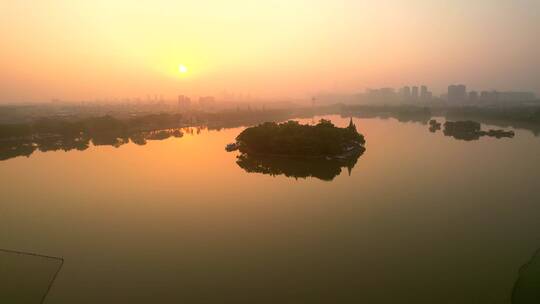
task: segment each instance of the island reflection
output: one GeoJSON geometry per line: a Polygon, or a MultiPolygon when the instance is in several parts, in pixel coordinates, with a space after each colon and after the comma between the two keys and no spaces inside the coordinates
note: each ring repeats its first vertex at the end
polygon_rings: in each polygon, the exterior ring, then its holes
{"type": "Polygon", "coordinates": [[[300,178],[305,179],[309,177],[313,177],[325,181],[331,181],[342,172],[342,168],[347,168],[349,175],[350,175],[359,158],[366,150],[358,150],[345,159],[305,158],[297,158],[241,154],[237,158],[237,165],[249,173],[259,173],[274,176],[282,175],[296,179],[300,178]]]}
{"type": "MultiPolygon", "coordinates": [[[[515,135],[514,131],[510,130],[494,129],[490,129],[487,131],[481,129],[482,125],[479,122],[467,120],[469,121],[446,121],[444,124],[444,128],[443,132],[444,136],[451,137],[457,140],[461,140],[468,141],[478,140],[482,137],[490,137],[498,139],[505,138],[513,138],[515,135]]],[[[441,124],[434,119],[429,121],[429,131],[434,133],[441,129],[441,124]]]]}

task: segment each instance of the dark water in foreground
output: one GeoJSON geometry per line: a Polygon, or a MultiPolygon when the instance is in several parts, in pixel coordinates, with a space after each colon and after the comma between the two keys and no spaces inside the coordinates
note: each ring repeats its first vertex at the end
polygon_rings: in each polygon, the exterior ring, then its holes
{"type": "MultiPolygon", "coordinates": [[[[540,139],[525,131],[517,130],[513,139],[481,138],[475,141],[462,141],[429,131],[426,125],[377,119],[356,119],[355,124],[367,139],[367,150],[352,167],[340,167],[321,179],[301,166],[303,174],[271,175],[247,172],[236,163],[236,154],[223,151],[225,147],[243,128],[214,131],[157,141],[141,146],[130,143],[120,147],[100,146],[81,151],[37,153],[0,162],[0,248],[32,252],[64,258],[64,263],[44,303],[509,303],[522,266],[530,261],[540,244],[540,139]]],[[[58,265],[34,264],[0,253],[0,265],[11,265],[9,271],[0,270],[0,282],[34,278],[35,283],[19,286],[42,291],[58,265]],[[12,270],[20,263],[22,273],[12,270]]],[[[347,119],[331,116],[333,123],[343,126],[349,123],[347,119]]]]}

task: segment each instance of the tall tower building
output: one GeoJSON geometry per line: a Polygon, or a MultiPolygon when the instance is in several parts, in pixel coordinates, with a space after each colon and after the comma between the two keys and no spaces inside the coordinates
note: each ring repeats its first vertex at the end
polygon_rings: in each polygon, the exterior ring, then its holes
{"type": "Polygon", "coordinates": [[[462,103],[466,101],[467,99],[467,95],[466,86],[461,84],[457,84],[459,85],[450,85],[448,88],[448,101],[454,103],[462,103]]]}
{"type": "Polygon", "coordinates": [[[421,99],[425,100],[428,99],[428,90],[427,86],[423,85],[422,84],[420,91],[420,95],[421,99]]]}
{"type": "Polygon", "coordinates": [[[411,88],[408,86],[406,86],[402,88],[402,98],[406,100],[409,100],[411,97],[411,88]]]}
{"type": "Polygon", "coordinates": [[[419,93],[418,86],[413,86],[412,89],[412,94],[411,92],[412,98],[412,99],[417,100],[419,96],[419,93]]]}
{"type": "Polygon", "coordinates": [[[470,93],[469,91],[468,100],[469,102],[474,103],[478,101],[478,96],[479,96],[477,91],[471,91],[470,93]]]}

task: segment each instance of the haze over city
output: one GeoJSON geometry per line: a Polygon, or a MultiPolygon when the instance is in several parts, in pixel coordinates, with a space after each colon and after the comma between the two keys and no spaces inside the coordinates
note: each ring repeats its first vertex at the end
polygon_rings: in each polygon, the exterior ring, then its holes
{"type": "Polygon", "coordinates": [[[477,90],[525,91],[540,92],[540,29],[538,25],[540,2],[535,0],[427,1],[294,1],[136,1],[4,1],[0,6],[0,68],[0,103],[7,103],[48,101],[52,99],[71,100],[113,100],[158,94],[174,100],[178,94],[220,96],[227,92],[263,99],[304,99],[320,93],[355,93],[378,87],[400,87],[411,84],[427,84],[436,95],[446,93],[448,84],[463,83],[477,90]]]}

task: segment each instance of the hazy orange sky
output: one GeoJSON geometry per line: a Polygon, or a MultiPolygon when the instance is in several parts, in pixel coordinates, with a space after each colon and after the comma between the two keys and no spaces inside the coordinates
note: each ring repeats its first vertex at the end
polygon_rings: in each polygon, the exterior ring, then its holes
{"type": "Polygon", "coordinates": [[[144,97],[148,94],[162,94],[170,99],[181,93],[193,95],[219,95],[225,91],[267,98],[303,98],[319,92],[358,92],[370,87],[399,86],[410,84],[426,84],[439,94],[451,83],[462,82],[475,89],[526,90],[540,91],[540,0],[454,0],[334,1],[310,0],[266,1],[200,1],[54,0],[32,1],[0,0],[0,102],[47,101],[53,98],[68,100],[84,100],[144,97]],[[178,68],[181,63],[188,68],[188,73],[180,74],[178,68]]]}

